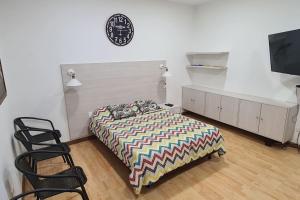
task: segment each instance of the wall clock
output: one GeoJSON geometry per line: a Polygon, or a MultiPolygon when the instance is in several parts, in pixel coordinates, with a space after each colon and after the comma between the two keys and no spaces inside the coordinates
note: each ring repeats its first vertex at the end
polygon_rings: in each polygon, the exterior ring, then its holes
{"type": "Polygon", "coordinates": [[[130,19],[126,16],[122,14],[113,14],[108,20],[106,26],[106,32],[107,36],[112,43],[118,46],[124,46],[130,43],[134,35],[134,28],[132,23],[130,19]]]}

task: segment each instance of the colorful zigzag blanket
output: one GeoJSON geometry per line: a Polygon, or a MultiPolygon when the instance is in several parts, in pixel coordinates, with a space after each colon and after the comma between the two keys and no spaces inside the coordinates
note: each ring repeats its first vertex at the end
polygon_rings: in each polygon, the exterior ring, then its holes
{"type": "Polygon", "coordinates": [[[219,129],[213,126],[184,116],[180,114],[173,114],[165,110],[160,111],[119,120],[113,120],[108,110],[104,107],[96,110],[91,119],[90,130],[131,170],[129,180],[136,194],[140,193],[142,186],[149,185],[155,182],[162,176],[175,169],[207,155],[213,152],[218,152],[219,155],[225,153],[223,145],[224,141],[219,129]]]}

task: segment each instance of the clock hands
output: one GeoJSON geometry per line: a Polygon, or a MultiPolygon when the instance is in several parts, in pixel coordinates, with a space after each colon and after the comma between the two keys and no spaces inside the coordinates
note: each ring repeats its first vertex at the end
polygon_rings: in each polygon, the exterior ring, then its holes
{"type": "Polygon", "coordinates": [[[124,29],[125,27],[126,26],[118,25],[114,27],[116,27],[116,28],[120,29],[124,29]]]}
{"type": "Polygon", "coordinates": [[[122,31],[129,31],[127,30],[122,30],[126,28],[125,26],[119,25],[114,26],[119,30],[116,31],[119,31],[119,36],[122,36],[122,31]]]}

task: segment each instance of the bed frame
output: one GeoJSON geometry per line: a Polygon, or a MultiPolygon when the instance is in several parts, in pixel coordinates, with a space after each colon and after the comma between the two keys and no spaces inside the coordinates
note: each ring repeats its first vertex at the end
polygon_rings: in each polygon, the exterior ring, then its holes
{"type": "Polygon", "coordinates": [[[61,69],[64,92],[70,137],[71,141],[89,136],[88,128],[89,120],[89,113],[94,111],[98,107],[111,104],[130,103],[138,99],[152,99],[159,103],[163,103],[166,102],[166,91],[164,79],[163,80],[161,65],[166,65],[166,61],[140,61],[136,62],[120,62],[106,63],[84,64],[62,64],[61,69]],[[81,81],[83,85],[76,88],[70,88],[66,87],[66,83],[71,79],[67,74],[68,69],[73,69],[76,73],[77,79],[81,81]]]}

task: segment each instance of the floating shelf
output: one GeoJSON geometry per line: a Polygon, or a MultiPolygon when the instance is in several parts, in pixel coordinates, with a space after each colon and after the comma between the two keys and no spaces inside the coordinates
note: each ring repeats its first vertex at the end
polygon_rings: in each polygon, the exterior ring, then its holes
{"type": "Polygon", "coordinates": [[[228,52],[189,52],[188,51],[187,56],[202,55],[226,55],[230,53],[228,52]]]}
{"type": "Polygon", "coordinates": [[[224,70],[228,69],[227,68],[227,64],[229,56],[229,52],[189,52],[186,54],[190,64],[187,68],[194,69],[201,69],[199,68],[205,69],[224,70]]]}
{"type": "Polygon", "coordinates": [[[187,66],[186,67],[186,68],[193,69],[207,69],[222,70],[227,70],[227,67],[223,66],[199,66],[195,65],[197,66],[193,65],[189,65],[187,66]]]}

